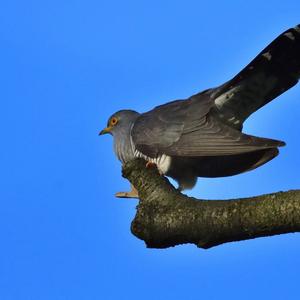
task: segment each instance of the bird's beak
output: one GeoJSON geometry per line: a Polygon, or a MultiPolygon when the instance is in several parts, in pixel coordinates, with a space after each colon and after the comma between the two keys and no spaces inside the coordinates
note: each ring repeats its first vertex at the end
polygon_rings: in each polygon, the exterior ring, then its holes
{"type": "Polygon", "coordinates": [[[111,127],[107,127],[105,128],[99,132],[99,135],[102,135],[110,133],[112,129],[111,127]]]}

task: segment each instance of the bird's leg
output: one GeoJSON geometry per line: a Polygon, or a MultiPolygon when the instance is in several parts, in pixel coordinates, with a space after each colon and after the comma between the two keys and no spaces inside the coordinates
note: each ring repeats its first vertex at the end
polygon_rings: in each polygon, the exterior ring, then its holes
{"type": "Polygon", "coordinates": [[[131,184],[131,191],[129,192],[119,192],[115,194],[116,197],[121,198],[139,198],[138,192],[135,187],[131,184]]]}

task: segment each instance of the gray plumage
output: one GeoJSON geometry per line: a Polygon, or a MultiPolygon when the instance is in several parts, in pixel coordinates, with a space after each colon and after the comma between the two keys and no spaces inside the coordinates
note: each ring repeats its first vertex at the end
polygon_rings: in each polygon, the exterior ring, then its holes
{"type": "Polygon", "coordinates": [[[118,118],[119,122],[118,121],[118,126],[114,127],[117,128],[112,132],[114,136],[114,150],[119,160],[124,163],[132,159],[134,155],[131,138],[130,139],[131,134],[131,130],[134,123],[140,114],[134,111],[128,110],[124,110],[114,114],[114,117],[118,118]]]}
{"type": "Polygon", "coordinates": [[[160,172],[178,181],[180,189],[191,188],[195,185],[197,177],[220,177],[234,175],[254,169],[264,164],[278,155],[278,147],[283,146],[285,142],[248,135],[241,132],[243,123],[251,114],[296,84],[300,76],[300,27],[299,25],[284,32],[262,51],[254,60],[232,79],[219,87],[206,90],[185,100],[178,100],[159,106],[148,112],[141,114],[131,110],[121,110],[110,117],[107,128],[100,133],[111,133],[114,138],[114,146],[115,152],[120,161],[124,163],[136,157],[142,157],[149,161],[156,163],[160,172]]]}

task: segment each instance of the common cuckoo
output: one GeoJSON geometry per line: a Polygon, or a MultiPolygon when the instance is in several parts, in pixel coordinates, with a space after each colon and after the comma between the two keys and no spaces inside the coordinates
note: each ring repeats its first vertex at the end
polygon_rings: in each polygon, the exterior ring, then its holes
{"type": "MultiPolygon", "coordinates": [[[[121,110],[113,114],[109,119],[106,128],[101,131],[100,135],[108,133],[112,134],[114,139],[114,149],[118,158],[123,164],[137,157],[142,157],[147,161],[147,165],[155,164],[161,174],[169,176],[177,181],[179,190],[192,188],[196,183],[198,177],[222,177],[234,175],[255,169],[269,161],[278,155],[278,147],[286,145],[281,141],[248,135],[242,132],[243,122],[254,112],[296,84],[300,77],[300,25],[289,29],[280,35],[253,59],[246,67],[230,80],[218,87],[205,90],[186,99],[173,101],[154,108],[150,111],[141,113],[131,110],[121,110]]],[[[131,192],[117,193],[117,197],[139,197],[134,187],[131,192]]]]}

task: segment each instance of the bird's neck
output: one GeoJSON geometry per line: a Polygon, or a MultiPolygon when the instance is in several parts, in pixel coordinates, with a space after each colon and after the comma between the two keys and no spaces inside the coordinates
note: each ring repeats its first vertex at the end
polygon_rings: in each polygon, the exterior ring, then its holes
{"type": "Polygon", "coordinates": [[[123,129],[122,132],[119,132],[118,135],[114,137],[114,150],[118,158],[122,163],[123,164],[133,159],[134,158],[134,154],[132,145],[131,136],[131,130],[132,124],[126,128],[123,129]]]}

